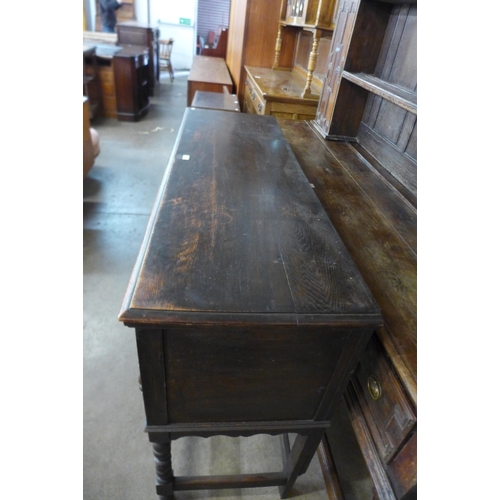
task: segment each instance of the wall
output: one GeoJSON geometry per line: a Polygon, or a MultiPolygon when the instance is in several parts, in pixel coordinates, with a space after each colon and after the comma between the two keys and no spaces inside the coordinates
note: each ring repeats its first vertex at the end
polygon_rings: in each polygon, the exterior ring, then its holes
{"type": "MultiPolygon", "coordinates": [[[[191,68],[196,46],[196,22],[197,16],[198,0],[183,0],[179,1],[169,0],[150,0],[150,25],[160,28],[160,38],[165,39],[174,38],[174,43],[172,53],[172,62],[174,70],[186,70],[191,68]],[[189,19],[191,23],[190,26],[182,25],[178,22],[180,18],[189,19]]],[[[138,8],[141,4],[141,12],[137,7],[137,19],[147,21],[147,0],[135,0],[138,8]],[[143,7],[146,7],[145,13],[143,7]]]]}

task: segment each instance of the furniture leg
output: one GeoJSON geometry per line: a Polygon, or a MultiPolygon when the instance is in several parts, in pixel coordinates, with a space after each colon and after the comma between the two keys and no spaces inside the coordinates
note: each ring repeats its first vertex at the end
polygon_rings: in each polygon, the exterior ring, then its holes
{"type": "Polygon", "coordinates": [[[315,453],[324,434],[325,429],[312,429],[305,435],[298,435],[290,451],[287,450],[286,444],[283,449],[285,455],[286,455],[284,467],[284,471],[287,477],[286,485],[280,486],[280,498],[288,498],[292,488],[298,476],[306,472],[309,465],[315,453]]]}
{"type": "Polygon", "coordinates": [[[172,467],[171,452],[171,441],[166,441],[168,442],[153,443],[153,451],[156,470],[157,490],[160,500],[173,500],[173,485],[174,475],[172,467]]]}

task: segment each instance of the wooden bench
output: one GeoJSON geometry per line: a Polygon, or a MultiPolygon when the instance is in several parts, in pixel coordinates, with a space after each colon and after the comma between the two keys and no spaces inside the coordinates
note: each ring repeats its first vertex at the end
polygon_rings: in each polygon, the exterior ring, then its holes
{"type": "Polygon", "coordinates": [[[226,89],[231,95],[233,92],[233,83],[228,69],[224,59],[215,57],[205,56],[194,56],[193,63],[188,78],[187,106],[190,107],[194,98],[196,91],[204,91],[222,93],[226,89]]]}
{"type": "MultiPolygon", "coordinates": [[[[417,228],[416,197],[395,181],[390,183],[375,168],[377,163],[358,144],[321,139],[310,122],[299,122],[280,119],[279,123],[298,161],[321,203],[339,234],[382,310],[385,326],[376,330],[344,396],[354,433],[379,497],[386,499],[412,498],[416,491],[416,357],[417,228]]],[[[328,431],[319,453],[331,499],[344,499],[338,479],[332,453],[333,435],[328,431]]]]}

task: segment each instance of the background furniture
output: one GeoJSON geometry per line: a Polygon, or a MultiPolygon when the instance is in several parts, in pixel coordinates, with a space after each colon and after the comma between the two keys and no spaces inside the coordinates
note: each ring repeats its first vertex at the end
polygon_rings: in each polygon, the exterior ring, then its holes
{"type": "Polygon", "coordinates": [[[114,54],[120,50],[116,45],[117,36],[115,34],[84,32],[83,37],[84,44],[92,44],[96,47],[95,54],[95,58],[88,58],[84,57],[85,71],[85,75],[95,75],[97,70],[100,94],[102,105],[101,115],[108,118],[117,118],[116,103],[116,96],[112,60],[114,54]]]}
{"type": "MultiPolygon", "coordinates": [[[[257,94],[263,96],[271,88],[273,102],[277,102],[284,97],[288,98],[288,103],[301,107],[299,112],[282,110],[291,118],[295,117],[311,119],[316,111],[311,100],[315,100],[317,106],[327,65],[336,5],[335,0],[310,1],[306,7],[304,17],[300,20],[287,17],[287,0],[282,1],[280,6],[267,3],[262,6],[258,0],[248,0],[249,8],[243,11],[244,6],[239,1],[231,5],[230,38],[230,50],[227,57],[228,66],[237,86],[237,94],[244,110],[249,81],[254,80],[251,85],[257,94]],[[284,82],[283,88],[273,85],[267,85],[266,89],[259,87],[262,81],[257,81],[246,73],[246,68],[254,68],[255,72],[263,72],[269,69],[277,70],[275,79],[266,71],[266,81],[279,80],[284,82]],[[310,108],[304,112],[305,107],[310,108]],[[286,73],[290,73],[287,79],[286,73]]],[[[264,102],[260,102],[262,109],[273,107],[264,102]]],[[[247,110],[251,111],[253,107],[247,104],[247,110]]]]}
{"type": "Polygon", "coordinates": [[[150,67],[148,63],[149,52],[147,48],[138,46],[129,45],[116,52],[113,58],[113,65],[114,83],[116,96],[117,118],[121,121],[138,121],[148,113],[150,102],[150,67]]]}
{"type": "Polygon", "coordinates": [[[85,95],[83,98],[83,178],[85,178],[92,167],[94,163],[94,157],[93,146],[90,131],[90,127],[89,104],[88,99],[85,95]]]}
{"type": "Polygon", "coordinates": [[[103,108],[101,92],[101,88],[99,80],[99,74],[95,47],[83,44],[83,95],[88,98],[89,114],[91,120],[102,113],[103,108]]]}
{"type": "Polygon", "coordinates": [[[330,45],[337,5],[337,0],[281,0],[281,12],[276,43],[273,69],[289,68],[304,77],[304,86],[300,96],[304,97],[319,96],[326,67],[324,59],[328,53],[328,49],[330,45]],[[321,63],[318,69],[318,58],[321,63]]]}
{"type": "Polygon", "coordinates": [[[378,307],[294,157],[274,117],[187,108],[120,313],[121,322],[135,328],[148,433],[156,456],[157,494],[170,498],[174,490],[279,486],[282,499],[288,496],[297,476],[305,472],[364,347],[381,318],[378,307]],[[207,477],[174,477],[170,453],[170,440],[191,435],[207,437],[213,435],[247,436],[260,433],[283,435],[284,469],[281,473],[207,477]],[[291,447],[287,433],[298,434],[291,447]]]}
{"type": "Polygon", "coordinates": [[[151,69],[149,62],[150,47],[142,45],[130,45],[120,46],[116,45],[118,38],[117,34],[90,32],[83,32],[83,38],[84,46],[92,44],[95,48],[95,57],[91,58],[84,55],[84,70],[86,75],[95,75],[97,70],[102,106],[102,113],[103,117],[136,121],[146,114],[149,106],[149,98],[151,94],[151,69]],[[147,96],[144,94],[147,89],[147,96]],[[117,113],[120,108],[120,115],[117,113]],[[118,54],[118,58],[114,58],[118,54]]]}
{"type": "Polygon", "coordinates": [[[357,445],[372,488],[371,496],[384,500],[414,500],[417,494],[417,231],[417,194],[416,55],[417,3],[384,2],[373,0],[341,0],[330,55],[331,61],[315,121],[308,123],[279,122],[310,182],[316,186],[315,191],[382,309],[385,326],[377,329],[363,356],[345,395],[346,427],[338,428],[341,419],[334,420],[321,449],[321,460],[332,500],[343,499],[343,490],[352,492],[356,481],[343,475],[342,464],[347,459],[338,443],[340,435],[350,433],[357,445]]]}
{"type": "Polygon", "coordinates": [[[199,90],[201,91],[216,92],[222,93],[226,89],[230,94],[233,93],[233,83],[224,59],[205,56],[194,56],[193,63],[188,78],[187,105],[189,108],[194,98],[195,92],[199,90]]]}
{"type": "Polygon", "coordinates": [[[245,65],[257,67],[271,68],[273,64],[276,41],[276,27],[279,20],[280,12],[279,2],[270,2],[266,0],[232,0],[230,7],[230,17],[228,35],[228,44],[226,62],[235,85],[241,108],[243,108],[245,87],[245,65]]]}
{"type": "Polygon", "coordinates": [[[90,124],[89,99],[85,96],[83,96],[83,178],[85,178],[93,166],[95,159],[100,153],[99,135],[96,130],[91,127],[90,124]]]}
{"type": "Polygon", "coordinates": [[[159,62],[158,29],[154,27],[139,24],[134,21],[118,23],[116,27],[117,35],[117,45],[123,46],[132,45],[147,48],[148,52],[149,90],[150,97],[154,95],[155,80],[159,80],[159,62]]]}
{"type": "Polygon", "coordinates": [[[160,70],[165,69],[169,71],[171,83],[174,79],[174,73],[171,61],[171,54],[174,41],[172,37],[168,40],[158,40],[159,50],[159,60],[158,65],[160,70]]]}

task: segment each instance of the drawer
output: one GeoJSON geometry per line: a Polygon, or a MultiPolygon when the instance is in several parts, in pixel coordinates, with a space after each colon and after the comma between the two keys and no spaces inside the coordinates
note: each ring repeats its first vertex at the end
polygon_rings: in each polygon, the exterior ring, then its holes
{"type": "Polygon", "coordinates": [[[255,113],[261,115],[265,115],[265,103],[249,80],[245,80],[245,100],[247,104],[248,110],[252,109],[251,113],[255,113]]]}
{"type": "Polygon", "coordinates": [[[381,460],[386,464],[390,461],[414,428],[416,423],[416,416],[389,362],[386,357],[382,346],[378,338],[374,335],[362,357],[353,378],[353,384],[358,398],[368,427],[372,436],[381,460]]]}
{"type": "Polygon", "coordinates": [[[275,101],[270,103],[270,114],[279,118],[285,118],[297,120],[311,120],[315,118],[316,112],[316,105],[308,105],[306,104],[282,102],[275,101]]]}

